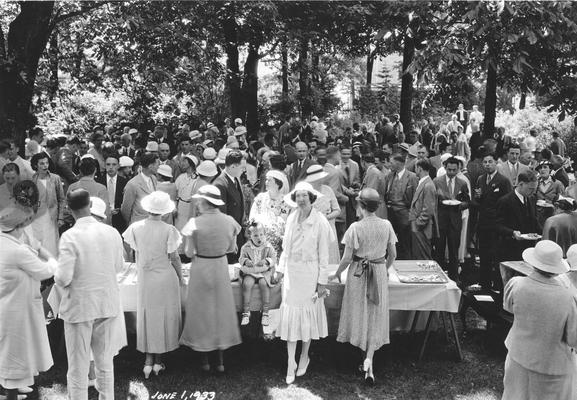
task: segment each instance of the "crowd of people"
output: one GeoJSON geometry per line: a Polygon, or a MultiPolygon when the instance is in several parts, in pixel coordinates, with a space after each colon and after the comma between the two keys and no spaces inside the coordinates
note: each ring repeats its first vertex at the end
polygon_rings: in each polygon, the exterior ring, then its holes
{"type": "MultiPolygon", "coordinates": [[[[364,352],[361,367],[368,381],[374,382],[372,360],[374,352],[389,342],[388,293],[388,269],[395,260],[435,260],[459,286],[465,269],[479,256],[481,269],[478,290],[503,293],[498,261],[518,260],[542,238],[558,243],[563,258],[577,239],[577,191],[563,141],[556,134],[549,148],[537,148],[538,131],[530,131],[525,139],[511,138],[500,127],[493,136],[483,134],[483,116],[475,105],[470,113],[460,106],[447,123],[435,124],[431,119],[404,130],[398,115],[341,129],[329,119],[300,122],[288,117],[278,129],[262,135],[248,131],[240,118],[218,126],[208,121],[191,130],[185,123],[176,130],[158,124],[151,133],[127,124],[117,130],[98,125],[88,139],[62,134],[46,137],[40,127],[30,130],[23,159],[14,141],[0,141],[0,247],[7,250],[0,254],[0,286],[11,293],[0,301],[0,317],[12,321],[24,309],[31,316],[19,325],[2,324],[0,334],[9,338],[0,344],[0,382],[11,400],[28,391],[34,376],[52,365],[40,299],[40,289],[51,288],[49,300],[54,312],[64,321],[68,361],[68,389],[72,399],[86,399],[90,372],[103,399],[113,398],[112,358],[127,342],[116,274],[126,261],[135,261],[138,269],[137,323],[137,350],[145,354],[144,377],[163,372],[162,355],[183,345],[203,353],[202,370],[211,371],[208,352],[217,351],[216,371],[224,372],[223,350],[241,343],[240,327],[249,324],[252,289],[257,287],[262,296],[261,325],[269,325],[270,288],[282,284],[282,302],[276,336],[287,342],[287,384],[307,373],[310,342],[328,335],[324,298],[330,295],[327,283],[340,280],[343,270],[348,269],[337,340],[353,344],[364,352]],[[243,296],[242,313],[239,325],[227,265],[239,263],[243,296]],[[191,262],[188,289],[183,288],[182,264],[191,262]],[[180,290],[188,291],[183,317],[180,290]],[[297,341],[302,341],[301,357],[296,361],[297,341]],[[339,265],[331,275],[328,265],[339,265]]],[[[506,309],[516,309],[507,296],[512,288],[506,288],[506,309]]]]}

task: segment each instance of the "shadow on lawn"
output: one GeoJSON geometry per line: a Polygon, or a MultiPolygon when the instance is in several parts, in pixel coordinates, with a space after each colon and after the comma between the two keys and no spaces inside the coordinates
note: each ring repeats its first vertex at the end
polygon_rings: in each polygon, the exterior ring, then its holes
{"type": "MultiPolygon", "coordinates": [[[[495,328],[488,332],[482,329],[484,324],[470,310],[467,315],[468,332],[461,336],[465,361],[457,362],[453,342],[447,343],[442,331],[433,332],[423,362],[415,362],[424,335],[393,334],[390,343],[375,354],[374,365],[376,386],[367,387],[357,369],[362,360],[361,353],[351,345],[338,343],[333,337],[313,342],[311,349],[311,364],[305,376],[297,378],[295,384],[288,386],[284,383],[286,372],[286,344],[279,340],[266,341],[251,334],[242,344],[225,352],[226,373],[222,375],[202,373],[200,369],[200,355],[186,348],[181,348],[164,356],[167,370],[160,376],[144,380],[142,373],[144,356],[135,350],[135,336],[129,336],[129,345],[115,359],[115,399],[143,400],[152,399],[157,392],[182,400],[193,400],[195,392],[215,392],[214,399],[273,399],[277,400],[340,399],[416,399],[497,400],[501,397],[504,358],[503,341],[505,332],[495,328]]],[[[51,370],[40,375],[37,380],[39,392],[32,395],[28,399],[66,400],[66,362],[59,361],[51,370]]],[[[98,399],[97,391],[90,388],[89,399],[98,399]]],[[[257,327],[243,328],[243,334],[250,333],[257,327]]]]}

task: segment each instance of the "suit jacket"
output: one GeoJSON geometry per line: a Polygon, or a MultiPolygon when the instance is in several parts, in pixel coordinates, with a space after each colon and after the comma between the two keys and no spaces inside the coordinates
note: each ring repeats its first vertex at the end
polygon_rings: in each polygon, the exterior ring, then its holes
{"type": "Polygon", "coordinates": [[[518,261],[522,259],[522,253],[526,248],[534,246],[535,242],[527,240],[517,240],[513,238],[513,231],[519,231],[522,233],[541,233],[542,229],[539,225],[536,214],[536,197],[526,198],[526,210],[514,190],[502,197],[497,202],[497,214],[496,227],[501,239],[499,249],[499,260],[504,261],[518,261]]]}
{"type": "MultiPolygon", "coordinates": [[[[108,200],[108,193],[106,187],[100,183],[96,182],[95,180],[90,177],[81,177],[80,180],[72,184],[68,188],[68,192],[75,190],[80,188],[85,190],[89,193],[91,197],[97,197],[101,199],[105,202],[106,206],[106,223],[110,224],[110,208],[108,200]]],[[[70,225],[74,225],[74,219],[69,209],[66,207],[66,212],[65,219],[70,225]]]]}
{"type": "Polygon", "coordinates": [[[464,128],[467,126],[469,118],[469,113],[465,110],[456,110],[455,113],[457,116],[457,120],[464,128]],[[461,114],[462,111],[462,116],[461,114]]]}
{"type": "Polygon", "coordinates": [[[349,188],[354,184],[360,186],[361,184],[360,168],[357,162],[351,159],[350,159],[346,165],[341,162],[337,167],[343,175],[344,179],[344,187],[349,188]],[[346,175],[346,170],[347,165],[349,168],[349,176],[346,175]],[[348,182],[348,187],[347,185],[348,182]]]}
{"type": "Polygon", "coordinates": [[[436,191],[436,187],[432,179],[428,175],[425,180],[417,186],[414,194],[409,213],[409,221],[411,221],[411,227],[414,232],[423,231],[428,239],[430,239],[438,235],[437,195],[436,191]]]}
{"type": "Polygon", "coordinates": [[[446,174],[438,177],[433,181],[436,187],[438,204],[438,222],[441,230],[451,230],[460,231],[462,224],[461,210],[468,208],[470,197],[466,181],[456,176],[454,184],[454,192],[452,195],[449,191],[446,174]],[[462,204],[459,206],[451,206],[443,204],[444,200],[454,199],[461,197],[462,204]]]}
{"type": "MultiPolygon", "coordinates": [[[[128,181],[127,179],[117,174],[116,179],[116,186],[114,204],[114,209],[119,209],[121,208],[124,196],[124,191],[128,181]]],[[[120,232],[124,232],[127,226],[126,222],[121,212],[111,216],[112,226],[116,228],[120,232]]],[[[108,189],[108,176],[107,174],[98,181],[102,184],[108,189]]]]}
{"type": "Polygon", "coordinates": [[[132,146],[128,147],[128,149],[125,148],[121,146],[117,149],[119,156],[126,156],[131,158],[134,159],[136,155],[136,151],[134,147],[132,146]]]}
{"type": "Polygon", "coordinates": [[[509,164],[508,162],[504,162],[498,165],[498,172],[509,180],[512,186],[515,187],[517,184],[517,178],[519,173],[525,172],[530,170],[528,166],[525,165],[518,162],[518,171],[517,175],[514,175],[514,172],[510,169],[509,164]]]}
{"type": "MultiPolygon", "coordinates": [[[[412,172],[405,170],[400,180],[400,184],[403,189],[404,194],[403,197],[403,203],[406,210],[410,209],[416,188],[419,180],[416,175],[412,172]]],[[[385,196],[385,203],[390,207],[390,192],[393,180],[396,173],[392,171],[386,176],[385,185],[386,189],[385,196]]]]}
{"type": "Polygon", "coordinates": [[[382,172],[374,165],[370,165],[366,170],[361,189],[367,188],[371,188],[377,191],[382,201],[377,210],[375,214],[381,218],[387,219],[387,212],[386,205],[383,200],[385,196],[386,190],[386,175],[382,172]]]}
{"type": "MultiPolygon", "coordinates": [[[[121,212],[122,216],[128,225],[140,220],[147,218],[148,214],[141,206],[141,199],[152,192],[149,188],[141,173],[130,180],[126,185],[124,191],[124,197],[121,206],[121,212]]],[[[156,190],[157,181],[155,176],[151,177],[154,190],[156,190]]]]}
{"type": "Polygon", "coordinates": [[[555,171],[552,175],[552,177],[555,181],[559,181],[560,182],[566,187],[568,186],[570,182],[569,177],[567,173],[564,168],[559,168],[559,169],[555,171]]]}
{"type": "Polygon", "coordinates": [[[494,229],[495,227],[497,215],[497,201],[503,196],[512,191],[512,187],[510,181],[498,172],[497,172],[487,186],[487,174],[482,175],[477,179],[476,188],[481,188],[481,194],[480,198],[474,198],[473,202],[479,208],[478,229],[494,229]]]}
{"type": "Polygon", "coordinates": [[[297,182],[304,180],[306,177],[306,172],[308,168],[317,163],[307,158],[303,162],[303,166],[299,170],[298,164],[298,160],[293,163],[288,167],[287,176],[288,177],[291,189],[293,189],[297,182]]]}
{"type": "Polygon", "coordinates": [[[220,190],[222,199],[225,204],[219,208],[221,211],[234,218],[237,223],[242,226],[244,215],[244,197],[241,189],[240,193],[234,181],[233,182],[224,170],[214,181],[213,184],[215,186],[220,190]]]}

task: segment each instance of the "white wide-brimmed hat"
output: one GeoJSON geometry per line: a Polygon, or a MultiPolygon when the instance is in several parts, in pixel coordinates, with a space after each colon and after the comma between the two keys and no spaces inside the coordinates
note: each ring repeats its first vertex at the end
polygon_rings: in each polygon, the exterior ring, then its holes
{"type": "Polygon", "coordinates": [[[216,166],[214,162],[210,160],[205,160],[200,163],[196,170],[197,174],[203,176],[209,177],[213,177],[217,175],[218,171],[216,166]]]}
{"type": "Polygon", "coordinates": [[[282,186],[279,190],[279,191],[283,196],[290,192],[290,187],[288,179],[288,178],[284,172],[283,171],[275,170],[270,170],[266,172],[266,178],[271,177],[278,180],[282,182],[282,186]]]}
{"type": "Polygon", "coordinates": [[[175,205],[168,194],[160,191],[156,191],[144,197],[141,202],[141,205],[144,210],[151,214],[164,215],[170,213],[175,209],[175,205]]]}
{"type": "Polygon", "coordinates": [[[221,148],[218,153],[218,157],[214,160],[215,164],[219,165],[220,164],[225,164],[226,157],[231,150],[232,149],[226,148],[221,148]]]}
{"type": "Polygon", "coordinates": [[[241,118],[236,118],[234,121],[235,124],[242,124],[242,122],[243,122],[241,118]]]}
{"type": "Polygon", "coordinates": [[[157,170],[157,174],[161,175],[165,177],[172,178],[173,173],[172,169],[169,165],[163,164],[164,165],[160,165],[157,170]]]}
{"type": "Polygon", "coordinates": [[[297,202],[293,201],[291,197],[293,193],[295,193],[298,191],[306,191],[313,194],[317,197],[317,199],[323,196],[320,192],[316,191],[309,182],[301,181],[296,184],[294,189],[285,196],[284,195],[284,199],[285,203],[292,207],[297,207],[297,202]]]}
{"type": "Polygon", "coordinates": [[[189,137],[191,140],[195,140],[199,138],[202,138],[202,134],[197,130],[194,130],[189,133],[189,137]]]}
{"type": "Polygon", "coordinates": [[[106,220],[106,204],[101,198],[97,197],[90,197],[91,203],[90,212],[91,214],[106,220]]]}
{"type": "Polygon", "coordinates": [[[134,164],[134,162],[130,157],[126,156],[121,156],[119,160],[119,168],[128,167],[132,167],[134,164]]]}
{"type": "Polygon", "coordinates": [[[197,167],[199,165],[199,161],[197,157],[193,155],[189,154],[185,155],[184,158],[186,158],[192,161],[195,167],[197,167]]]}
{"type": "Polygon", "coordinates": [[[212,185],[205,185],[200,188],[197,194],[193,195],[192,198],[200,198],[204,199],[213,204],[217,206],[221,206],[225,204],[222,199],[220,190],[216,186],[212,185]]]}
{"type": "Polygon", "coordinates": [[[563,252],[560,246],[554,242],[549,240],[542,240],[537,243],[535,247],[524,250],[522,255],[523,260],[535,268],[545,272],[556,274],[560,274],[568,272],[570,270],[569,265],[566,260],[563,259],[563,252]]]}
{"type": "Polygon", "coordinates": [[[203,152],[203,158],[206,160],[213,160],[217,157],[217,153],[215,149],[211,147],[207,147],[203,152]]]}
{"type": "Polygon", "coordinates": [[[577,244],[572,244],[567,251],[567,261],[572,271],[576,271],[577,269],[577,244]]]}
{"type": "Polygon", "coordinates": [[[234,134],[235,136],[239,136],[243,135],[247,133],[247,131],[246,127],[242,126],[238,126],[240,127],[235,128],[234,134]]]}
{"type": "Polygon", "coordinates": [[[309,183],[317,181],[324,178],[329,175],[324,170],[324,168],[320,165],[316,164],[311,166],[307,168],[305,182],[309,182],[309,183]]]}
{"type": "Polygon", "coordinates": [[[158,147],[159,147],[157,142],[150,141],[149,143],[148,141],[145,151],[148,152],[158,152],[158,147]]]}

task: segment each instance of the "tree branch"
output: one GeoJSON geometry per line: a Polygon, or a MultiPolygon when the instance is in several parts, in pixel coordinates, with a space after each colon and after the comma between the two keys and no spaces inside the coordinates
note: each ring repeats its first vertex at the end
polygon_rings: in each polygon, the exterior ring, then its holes
{"type": "Polygon", "coordinates": [[[0,22],[0,61],[2,61],[6,59],[6,53],[5,40],[4,33],[3,33],[1,21],[0,22]]]}
{"type": "Polygon", "coordinates": [[[278,46],[281,42],[282,40],[280,39],[276,41],[271,48],[271,49],[262,54],[259,54],[258,57],[260,59],[266,57],[275,51],[278,46]]]}
{"type": "Polygon", "coordinates": [[[70,12],[70,13],[59,15],[61,10],[61,9],[57,10],[57,11],[52,23],[52,27],[64,21],[86,13],[93,10],[101,7],[109,3],[108,1],[102,1],[95,4],[88,6],[83,7],[79,10],[70,12]]]}

